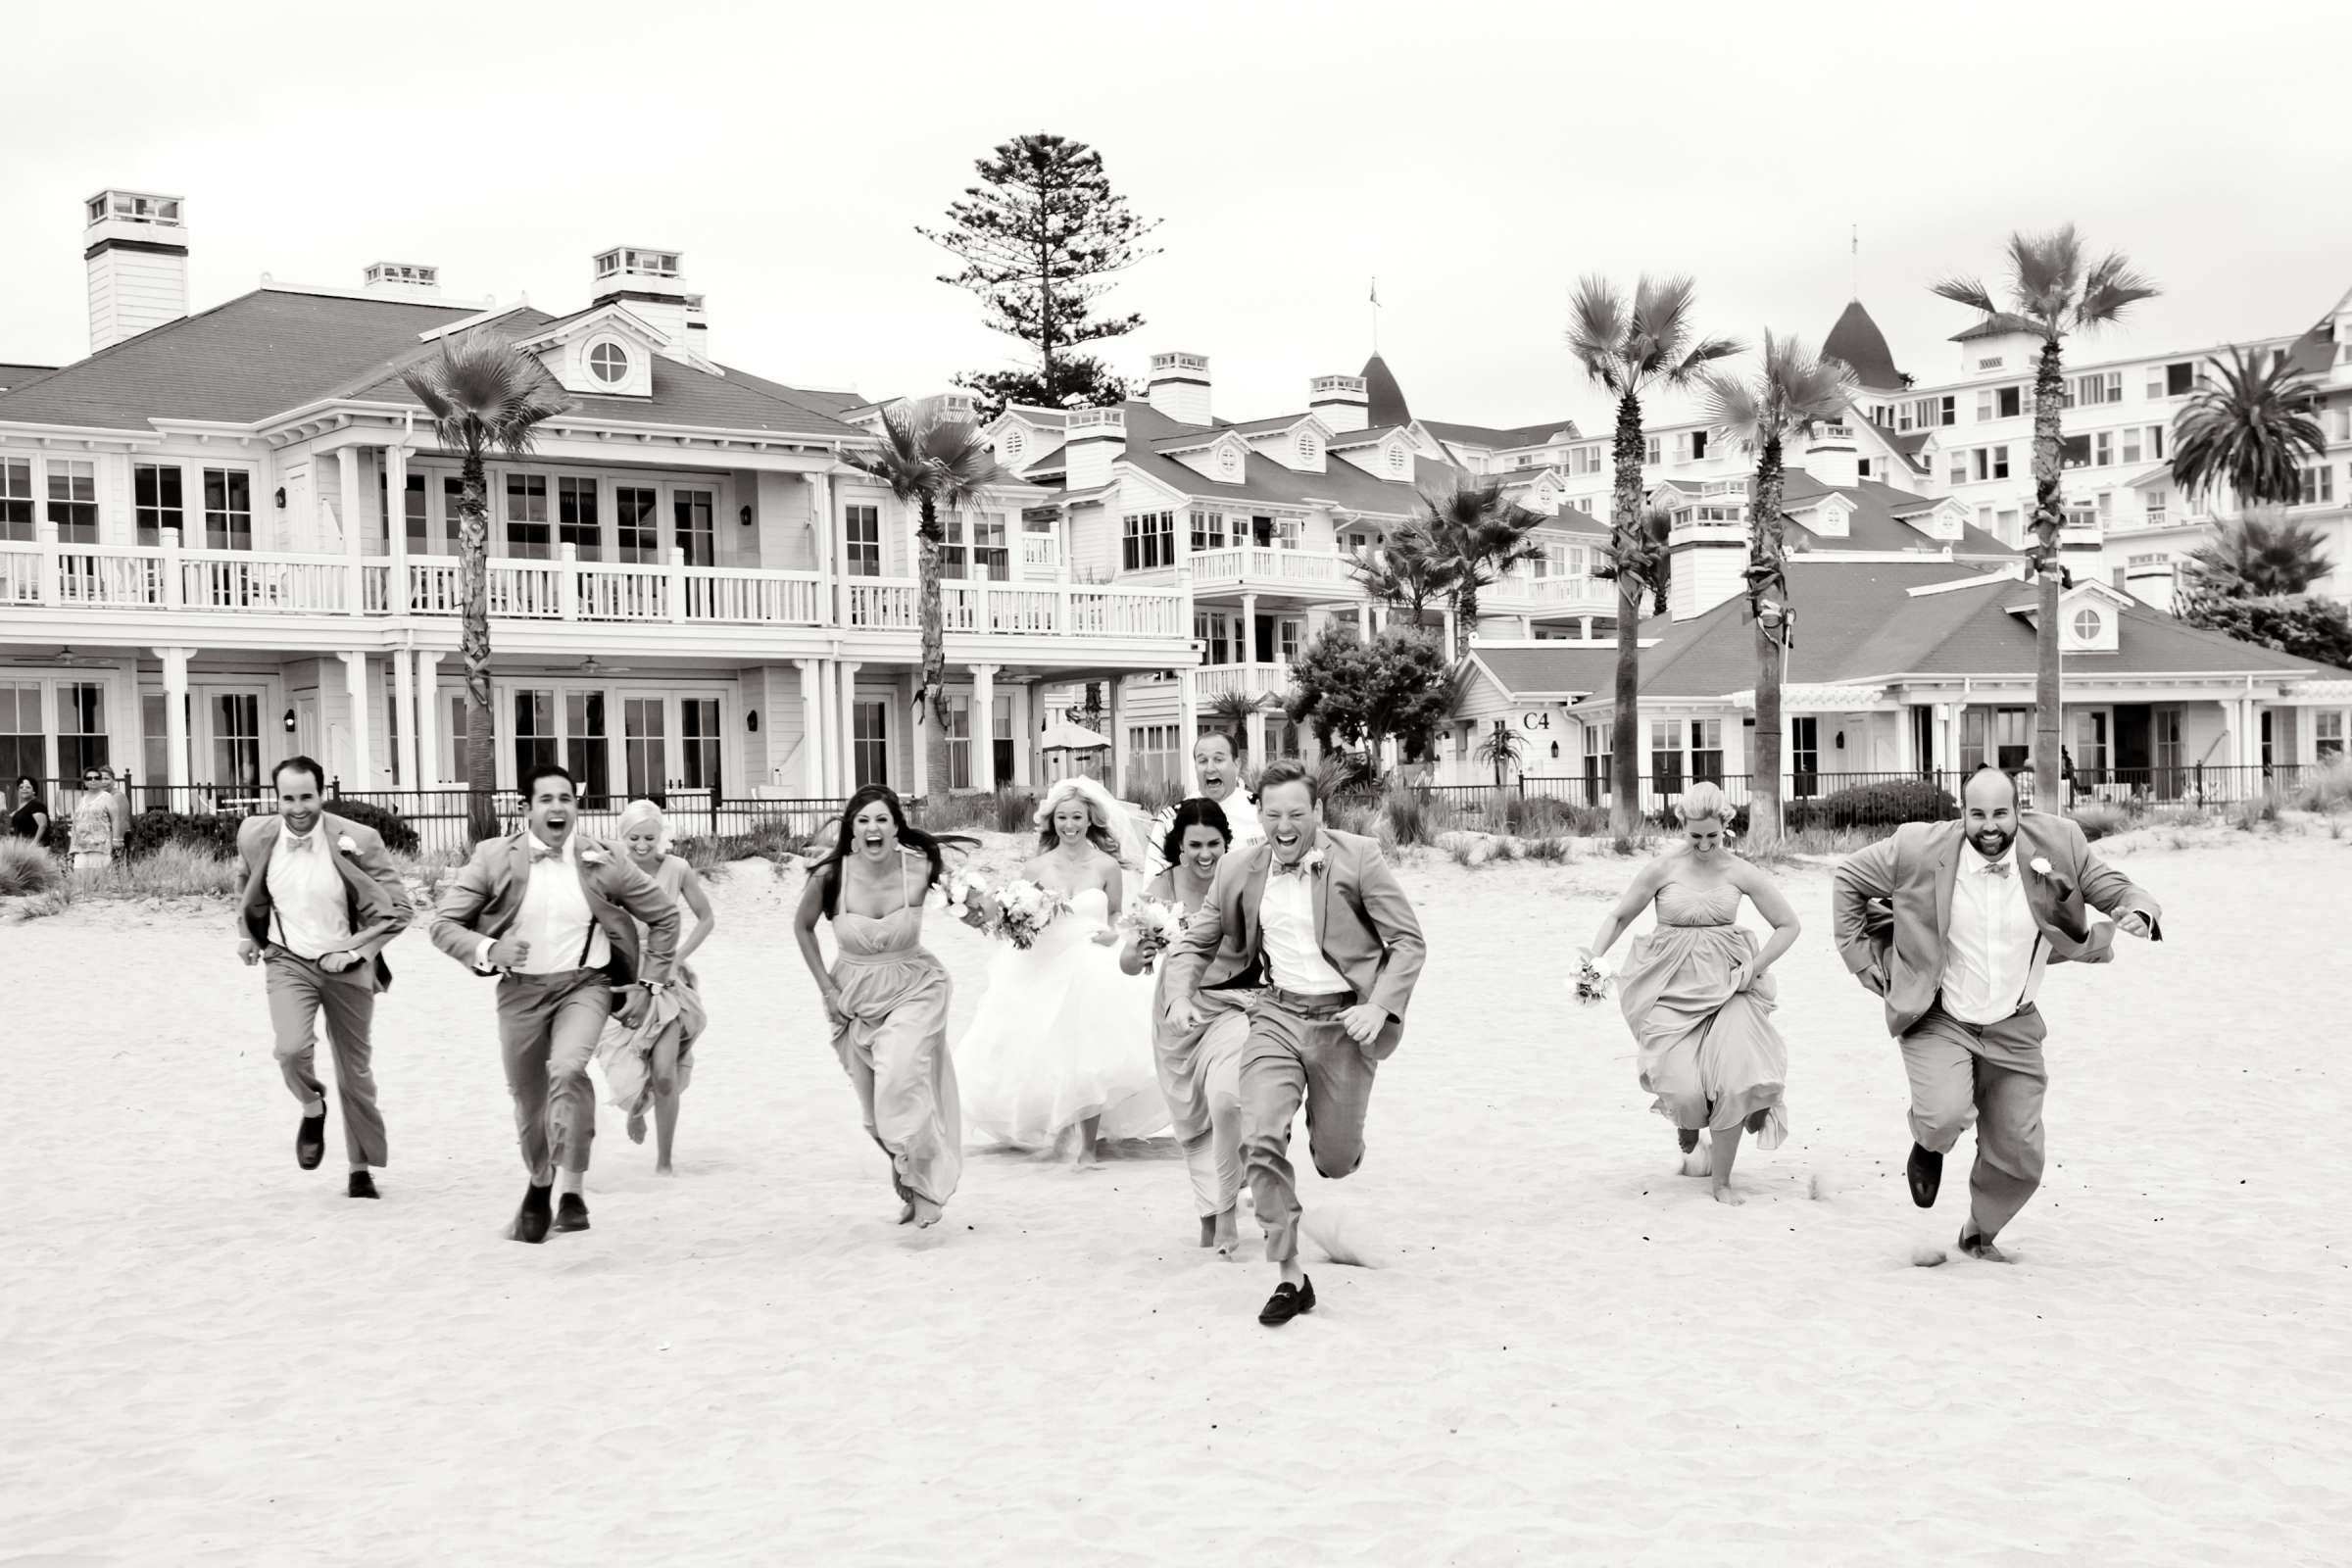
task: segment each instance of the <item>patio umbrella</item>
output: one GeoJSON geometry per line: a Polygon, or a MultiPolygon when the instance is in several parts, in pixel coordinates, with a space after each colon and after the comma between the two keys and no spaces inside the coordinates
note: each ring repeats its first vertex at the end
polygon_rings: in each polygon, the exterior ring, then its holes
{"type": "Polygon", "coordinates": [[[1041,750],[1084,751],[1108,748],[1111,744],[1108,739],[1064,717],[1054,721],[1041,733],[1039,743],[1041,750]]]}

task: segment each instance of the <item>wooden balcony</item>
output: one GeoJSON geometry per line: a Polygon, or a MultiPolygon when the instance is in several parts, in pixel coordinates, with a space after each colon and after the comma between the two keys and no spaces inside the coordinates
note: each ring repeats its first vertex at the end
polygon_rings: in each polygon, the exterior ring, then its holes
{"type": "Polygon", "coordinates": [[[1362,597],[1363,591],[1349,570],[1349,559],[1335,552],[1243,546],[1195,551],[1189,558],[1195,591],[1241,589],[1322,598],[1349,599],[1362,597]]]}
{"type": "Polygon", "coordinates": [[[1196,702],[1203,706],[1219,697],[1238,692],[1262,702],[1270,698],[1279,701],[1287,698],[1295,687],[1295,672],[1291,664],[1281,662],[1201,665],[1194,672],[1196,702]]]}

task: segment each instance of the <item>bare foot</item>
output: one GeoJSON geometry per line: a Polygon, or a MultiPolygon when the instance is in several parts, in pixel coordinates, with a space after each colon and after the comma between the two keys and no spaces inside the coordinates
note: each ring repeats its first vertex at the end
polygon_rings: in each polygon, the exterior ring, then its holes
{"type": "Polygon", "coordinates": [[[1221,1257],[1229,1259],[1236,1255],[1239,1244],[1238,1209],[1229,1209],[1214,1218],[1214,1238],[1216,1250],[1221,1257]]]}
{"type": "Polygon", "coordinates": [[[646,1121],[642,1112],[632,1112],[627,1119],[626,1132],[631,1144],[643,1144],[646,1132],[646,1121]]]}
{"type": "Polygon", "coordinates": [[[903,1225],[909,1223],[915,1218],[916,1206],[912,1200],[904,1201],[896,1223],[903,1225]]]}
{"type": "Polygon", "coordinates": [[[675,1174],[672,1164],[666,1160],[660,1160],[655,1167],[655,1173],[659,1175],[671,1176],[675,1174]]]}
{"type": "Polygon", "coordinates": [[[1740,1193],[1726,1185],[1720,1185],[1713,1188],[1712,1196],[1715,1201],[1733,1206],[1742,1205],[1746,1200],[1740,1193]]]}
{"type": "Polygon", "coordinates": [[[1082,1140],[1075,1146],[1072,1157],[1072,1167],[1079,1169],[1093,1169],[1102,1166],[1099,1146],[1094,1140],[1082,1140]]]}
{"type": "Polygon", "coordinates": [[[942,1219],[944,1211],[942,1206],[927,1200],[917,1198],[908,1204],[910,1218],[917,1229],[926,1229],[936,1224],[942,1219]]]}
{"type": "Polygon", "coordinates": [[[1218,1225],[1218,1216],[1200,1216],[1199,1248],[1206,1249],[1215,1245],[1218,1225]]]}

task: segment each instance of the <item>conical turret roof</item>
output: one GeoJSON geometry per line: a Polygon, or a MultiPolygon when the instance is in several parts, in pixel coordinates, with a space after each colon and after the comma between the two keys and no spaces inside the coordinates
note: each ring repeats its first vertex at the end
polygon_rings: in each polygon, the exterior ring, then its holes
{"type": "Polygon", "coordinates": [[[1823,356],[1839,360],[1852,369],[1861,385],[1867,388],[1890,390],[1903,388],[1907,381],[1894,365],[1887,341],[1859,299],[1850,301],[1823,343],[1823,356]]]}
{"type": "Polygon", "coordinates": [[[1366,383],[1368,423],[1373,429],[1409,423],[1412,417],[1398,382],[1381,356],[1376,353],[1366,362],[1361,374],[1366,383]]]}

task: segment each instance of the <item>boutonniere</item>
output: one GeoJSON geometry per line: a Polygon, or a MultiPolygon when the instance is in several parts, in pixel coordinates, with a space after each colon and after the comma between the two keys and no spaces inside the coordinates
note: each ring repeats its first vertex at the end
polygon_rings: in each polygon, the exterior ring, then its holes
{"type": "Polygon", "coordinates": [[[1320,875],[1326,868],[1328,861],[1325,854],[1319,847],[1311,850],[1301,858],[1299,863],[1302,870],[1309,876],[1320,875]]]}
{"type": "Polygon", "coordinates": [[[587,866],[596,866],[608,863],[609,858],[605,852],[596,849],[582,848],[578,856],[580,863],[587,866]]]}
{"type": "Polygon", "coordinates": [[[339,836],[336,842],[336,847],[339,852],[346,855],[357,855],[358,847],[356,843],[348,834],[339,836]]]}
{"type": "Polygon", "coordinates": [[[2054,870],[2052,864],[2045,857],[2034,857],[2030,862],[2030,868],[2038,875],[2048,878],[2054,877],[2054,870]]]}

